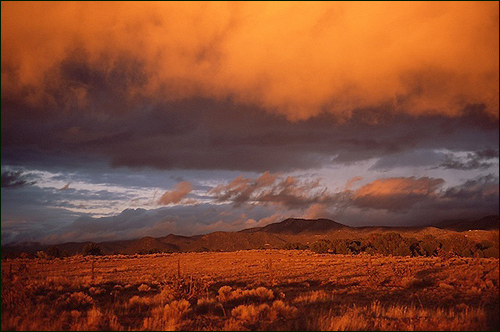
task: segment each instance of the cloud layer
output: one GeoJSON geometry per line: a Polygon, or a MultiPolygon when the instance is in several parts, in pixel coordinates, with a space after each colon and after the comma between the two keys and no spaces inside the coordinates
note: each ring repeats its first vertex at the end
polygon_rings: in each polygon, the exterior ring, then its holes
{"type": "MultiPolygon", "coordinates": [[[[115,96],[130,103],[144,97],[171,101],[200,96],[218,100],[231,99],[240,104],[252,104],[272,112],[283,114],[290,120],[305,119],[325,111],[347,119],[354,109],[385,106],[392,112],[402,112],[414,115],[429,114],[460,115],[468,104],[485,104],[487,113],[498,118],[498,48],[498,2],[414,2],[393,4],[388,2],[360,3],[353,2],[315,3],[209,3],[201,4],[169,2],[131,3],[93,3],[81,2],[45,3],[2,3],[2,98],[24,99],[29,106],[62,106],[92,111],[100,84],[113,81],[115,96]]],[[[103,112],[113,112],[117,105],[108,104],[111,109],[103,112]]]]}

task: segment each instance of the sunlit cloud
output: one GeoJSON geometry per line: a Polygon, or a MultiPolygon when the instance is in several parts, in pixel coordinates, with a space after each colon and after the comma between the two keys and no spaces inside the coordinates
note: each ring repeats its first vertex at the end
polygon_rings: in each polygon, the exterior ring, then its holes
{"type": "Polygon", "coordinates": [[[409,209],[414,205],[420,202],[436,196],[437,190],[446,182],[442,179],[428,178],[427,177],[419,178],[410,177],[408,178],[391,178],[376,180],[358,189],[354,194],[353,199],[353,203],[360,207],[367,207],[377,209],[404,210],[409,209]]]}
{"type": "Polygon", "coordinates": [[[161,197],[158,201],[158,204],[162,204],[165,205],[178,203],[183,199],[191,192],[192,188],[191,183],[190,183],[186,181],[181,181],[183,182],[179,182],[173,190],[166,191],[161,197]]]}
{"type": "Polygon", "coordinates": [[[466,104],[485,104],[487,113],[498,118],[498,2],[372,2],[279,2],[227,3],[212,2],[201,4],[170,2],[126,3],[81,2],[41,3],[3,2],[2,7],[2,95],[17,98],[23,97],[31,104],[66,102],[69,107],[90,108],[95,80],[121,80],[116,89],[125,89],[121,97],[131,100],[140,95],[175,100],[200,96],[217,99],[234,98],[238,103],[258,105],[272,112],[283,114],[290,120],[306,119],[326,111],[346,120],[354,109],[385,105],[389,111],[417,115],[428,114],[461,115],[466,104]],[[66,87],[58,92],[61,97],[56,97],[54,91],[60,87],[66,87]]]}

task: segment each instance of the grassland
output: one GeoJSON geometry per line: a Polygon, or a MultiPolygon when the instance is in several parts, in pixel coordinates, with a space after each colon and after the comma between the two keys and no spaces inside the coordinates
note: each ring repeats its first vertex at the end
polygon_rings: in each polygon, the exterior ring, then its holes
{"type": "Polygon", "coordinates": [[[316,254],[306,250],[250,250],[246,251],[157,254],[150,255],[76,256],[60,259],[2,259],[2,301],[1,330],[498,330],[499,312],[499,260],[495,258],[394,257],[390,256],[316,254]]]}

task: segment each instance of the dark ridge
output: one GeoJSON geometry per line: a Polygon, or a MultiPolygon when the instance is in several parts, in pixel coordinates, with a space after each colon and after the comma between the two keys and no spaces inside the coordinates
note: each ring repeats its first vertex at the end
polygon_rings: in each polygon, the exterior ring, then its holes
{"type": "MultiPolygon", "coordinates": [[[[175,252],[224,251],[271,248],[282,248],[289,242],[300,242],[307,243],[316,241],[319,236],[330,236],[337,237],[341,236],[354,237],[367,232],[417,232],[433,228],[442,232],[476,230],[499,230],[499,215],[490,215],[477,220],[449,220],[422,227],[396,227],[378,226],[350,227],[328,219],[306,219],[290,218],[277,223],[273,223],[266,226],[247,229],[236,232],[225,232],[219,231],[203,235],[185,236],[170,234],[163,237],[145,237],[138,239],[100,242],[98,244],[103,254],[146,254],[160,252],[170,253],[175,252]]],[[[22,243],[2,245],[1,250],[2,258],[11,257],[18,257],[22,252],[34,256],[37,251],[47,250],[52,245],[44,245],[34,242],[26,242],[22,243]]],[[[54,245],[66,254],[72,255],[83,253],[84,247],[91,242],[70,242],[54,245]]]]}
{"type": "Polygon", "coordinates": [[[499,215],[490,215],[477,220],[466,220],[462,219],[454,220],[447,220],[439,223],[434,226],[442,229],[445,229],[457,231],[478,230],[499,230],[499,215]]]}

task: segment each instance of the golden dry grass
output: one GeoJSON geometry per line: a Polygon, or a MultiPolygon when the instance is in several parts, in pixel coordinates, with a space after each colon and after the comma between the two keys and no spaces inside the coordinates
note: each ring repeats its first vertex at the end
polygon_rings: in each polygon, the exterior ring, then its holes
{"type": "Polygon", "coordinates": [[[2,301],[1,330],[430,330],[498,330],[499,260],[491,258],[385,257],[381,256],[316,254],[306,251],[263,250],[233,252],[161,254],[134,256],[74,257],[54,260],[20,259],[2,261],[2,301]]]}

